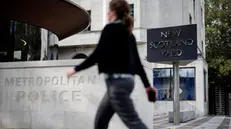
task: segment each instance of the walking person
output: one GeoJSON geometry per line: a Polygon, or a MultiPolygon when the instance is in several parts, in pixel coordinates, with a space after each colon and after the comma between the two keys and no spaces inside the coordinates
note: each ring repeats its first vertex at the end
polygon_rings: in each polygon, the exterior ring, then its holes
{"type": "Polygon", "coordinates": [[[146,90],[148,97],[149,101],[154,102],[156,99],[156,92],[154,88],[152,88],[146,76],[146,74],[140,60],[136,44],[136,40],[132,32],[133,24],[133,20],[129,13],[130,13],[129,4],[124,0],[111,0],[109,7],[108,18],[110,23],[105,26],[102,32],[97,46],[93,53],[83,62],[67,72],[67,76],[70,77],[75,74],[75,73],[88,68],[96,64],[98,65],[99,73],[105,74],[105,79],[107,87],[107,91],[104,96],[103,100],[102,100],[96,115],[94,129],[107,129],[109,122],[115,112],[125,124],[129,129],[147,129],[147,127],[142,121],[135,110],[133,103],[130,97],[130,95],[134,88],[134,75],[136,74],[140,76],[146,90]]]}

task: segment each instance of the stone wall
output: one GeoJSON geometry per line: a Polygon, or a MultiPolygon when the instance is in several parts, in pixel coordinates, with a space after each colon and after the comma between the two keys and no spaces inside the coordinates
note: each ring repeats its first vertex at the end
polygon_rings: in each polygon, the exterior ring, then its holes
{"type": "MultiPolygon", "coordinates": [[[[66,77],[65,72],[76,64],[82,62],[79,60],[65,60],[61,61],[45,61],[9,63],[0,63],[0,128],[3,129],[9,128],[44,129],[92,129],[93,127],[95,114],[100,101],[106,90],[103,76],[98,74],[96,66],[77,74],[68,80],[66,77]]],[[[143,85],[138,77],[136,77],[136,86],[132,94],[132,98],[134,101],[135,106],[142,120],[152,129],[153,111],[153,105],[147,101],[143,85]]],[[[110,124],[110,129],[126,129],[123,123],[122,123],[115,114],[110,124]]],[[[150,78],[152,76],[152,71],[148,65],[144,65],[150,78]]]]}

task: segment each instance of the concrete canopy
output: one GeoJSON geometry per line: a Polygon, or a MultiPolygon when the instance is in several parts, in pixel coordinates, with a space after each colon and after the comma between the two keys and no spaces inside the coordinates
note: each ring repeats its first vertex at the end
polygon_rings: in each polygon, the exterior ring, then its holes
{"type": "Polygon", "coordinates": [[[61,40],[72,35],[77,33],[83,30],[90,25],[90,17],[86,11],[82,8],[69,0],[1,0],[0,9],[0,20],[12,20],[16,21],[23,22],[43,28],[44,28],[56,34],[59,38],[59,40],[61,40]]]}

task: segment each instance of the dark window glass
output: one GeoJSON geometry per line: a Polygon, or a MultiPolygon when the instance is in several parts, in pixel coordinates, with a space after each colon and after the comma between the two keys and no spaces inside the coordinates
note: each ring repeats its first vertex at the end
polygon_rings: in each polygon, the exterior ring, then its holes
{"type": "Polygon", "coordinates": [[[130,4],[130,14],[133,18],[134,16],[134,4],[130,4]]]}
{"type": "Polygon", "coordinates": [[[0,20],[0,36],[1,40],[0,55],[0,62],[5,62],[24,61],[28,61],[49,60],[57,60],[58,58],[58,37],[54,34],[52,32],[45,30],[47,29],[42,29],[38,27],[24,23],[12,21],[8,21],[0,20]]]}
{"type": "Polygon", "coordinates": [[[189,16],[189,24],[192,24],[192,17],[190,13],[189,16]]]}
{"type": "Polygon", "coordinates": [[[196,6],[195,4],[195,0],[193,0],[193,10],[194,20],[196,18],[196,14],[195,10],[196,6]]]}
{"type": "Polygon", "coordinates": [[[204,24],[204,15],[203,8],[201,8],[201,24],[202,28],[204,24]]]}
{"type": "Polygon", "coordinates": [[[1,30],[0,34],[0,38],[2,39],[1,43],[2,47],[0,49],[0,53],[2,53],[0,56],[0,62],[6,62],[19,61],[36,60],[40,60],[41,46],[41,41],[40,28],[30,25],[23,23],[11,21],[1,21],[0,24],[0,30],[1,30]]]}
{"type": "Polygon", "coordinates": [[[202,46],[201,50],[204,57],[204,43],[205,42],[201,41],[201,48],[202,46]]]}
{"type": "Polygon", "coordinates": [[[75,55],[73,59],[86,59],[88,57],[84,54],[80,53],[81,54],[77,54],[76,57],[75,55]]]}
{"type": "MultiPolygon", "coordinates": [[[[173,70],[169,68],[165,69],[154,69],[153,72],[154,77],[153,78],[153,82],[158,91],[158,100],[173,100],[173,95],[174,91],[173,84],[173,70]]],[[[180,68],[179,75],[180,73],[180,100],[195,100],[195,68],[180,68]]]]}
{"type": "Polygon", "coordinates": [[[207,73],[204,69],[204,101],[207,102],[207,73]]]}

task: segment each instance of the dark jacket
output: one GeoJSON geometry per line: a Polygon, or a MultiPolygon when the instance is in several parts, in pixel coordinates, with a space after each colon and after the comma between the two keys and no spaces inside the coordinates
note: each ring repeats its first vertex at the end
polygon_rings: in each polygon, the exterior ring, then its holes
{"type": "Polygon", "coordinates": [[[136,44],[136,40],[133,34],[130,34],[125,26],[121,23],[111,23],[107,25],[106,25],[101,34],[98,45],[97,46],[93,53],[84,61],[79,65],[78,64],[75,68],[76,72],[83,70],[92,66],[98,63],[98,67],[99,73],[105,73],[109,74],[118,73],[132,74],[133,75],[137,74],[140,76],[145,87],[149,87],[151,85],[150,84],[147,78],[139,57],[137,48],[136,44]]]}

